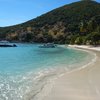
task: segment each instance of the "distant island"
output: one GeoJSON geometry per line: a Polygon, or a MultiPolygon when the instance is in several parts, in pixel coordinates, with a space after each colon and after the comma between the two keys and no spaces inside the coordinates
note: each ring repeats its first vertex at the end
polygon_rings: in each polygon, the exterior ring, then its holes
{"type": "Polygon", "coordinates": [[[34,19],[33,19],[21,24],[7,27],[0,27],[0,40],[4,40],[22,42],[30,42],[43,43],[52,42],[60,44],[81,44],[96,45],[100,45],[100,3],[97,2],[92,0],[80,0],[82,1],[72,3],[59,8],[53,10],[34,19]]]}

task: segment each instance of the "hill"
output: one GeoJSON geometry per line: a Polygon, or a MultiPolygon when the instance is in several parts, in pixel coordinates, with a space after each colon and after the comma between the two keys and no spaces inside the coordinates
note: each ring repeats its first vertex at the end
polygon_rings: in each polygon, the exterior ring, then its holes
{"type": "Polygon", "coordinates": [[[59,8],[53,10],[41,16],[26,22],[21,24],[8,27],[0,28],[0,37],[1,39],[5,39],[6,38],[8,40],[15,41],[34,42],[47,42],[64,43],[68,43],[75,44],[73,43],[80,44],[100,44],[100,3],[90,0],[83,0],[81,1],[72,3],[59,8]]]}

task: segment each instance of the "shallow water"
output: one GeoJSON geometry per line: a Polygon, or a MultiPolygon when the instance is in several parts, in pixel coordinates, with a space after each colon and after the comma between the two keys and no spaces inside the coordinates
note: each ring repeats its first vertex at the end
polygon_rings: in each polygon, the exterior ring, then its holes
{"type": "Polygon", "coordinates": [[[86,64],[92,57],[91,55],[86,52],[76,50],[68,48],[64,48],[59,46],[56,48],[38,48],[39,44],[16,44],[19,46],[15,48],[0,48],[0,100],[31,100],[31,98],[35,98],[34,97],[41,89],[45,84],[48,78],[62,73],[66,71],[69,71],[76,68],[76,67],[81,64],[86,64]]]}

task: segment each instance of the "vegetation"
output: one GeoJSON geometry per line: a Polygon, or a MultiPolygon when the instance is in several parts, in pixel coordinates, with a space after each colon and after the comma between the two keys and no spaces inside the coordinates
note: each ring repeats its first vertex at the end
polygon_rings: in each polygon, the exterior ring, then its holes
{"type": "Polygon", "coordinates": [[[6,39],[11,41],[15,41],[32,42],[53,42],[62,44],[66,43],[69,44],[91,44],[95,45],[100,44],[100,3],[90,0],[81,0],[81,1],[69,4],[62,7],[56,9],[41,16],[24,23],[18,25],[7,27],[0,28],[0,39],[6,39]]]}

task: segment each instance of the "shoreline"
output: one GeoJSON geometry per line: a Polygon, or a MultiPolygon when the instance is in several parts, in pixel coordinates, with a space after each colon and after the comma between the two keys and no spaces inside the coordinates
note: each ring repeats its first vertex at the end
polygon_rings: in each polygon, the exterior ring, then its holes
{"type": "Polygon", "coordinates": [[[86,50],[88,50],[93,51],[91,50],[96,51],[100,51],[100,46],[96,47],[84,45],[68,45],[68,47],[81,49],[86,50]]]}
{"type": "MultiPolygon", "coordinates": [[[[97,55],[96,61],[95,61],[91,63],[91,62],[88,64],[75,70],[72,70],[72,71],[68,73],[68,72],[62,75],[61,75],[53,81],[51,81],[51,84],[47,84],[40,95],[37,96],[43,97],[40,99],[43,100],[41,99],[46,100],[67,100],[65,99],[72,100],[99,100],[100,98],[100,89],[99,84],[97,85],[96,86],[96,82],[100,84],[100,82],[98,76],[99,78],[100,73],[97,77],[93,77],[97,74],[93,69],[100,69],[98,66],[99,66],[100,62],[99,63],[100,55],[100,49],[95,48],[95,47],[92,49],[86,46],[87,47],[81,46],[82,47],[78,46],[75,45],[75,46],[70,45],[69,47],[77,49],[86,50],[84,51],[92,52],[97,55]],[[95,81],[96,79],[95,84],[95,85],[92,84],[94,84],[92,79],[91,79],[87,79],[90,78],[90,70],[91,72],[91,76],[92,74],[91,78],[93,78],[95,81]],[[93,86],[92,88],[91,85],[93,85],[93,86]],[[93,70],[94,73],[92,73],[93,70]],[[97,78],[98,78],[98,80],[96,80],[97,78]],[[99,82],[97,82],[97,81],[99,81],[99,82]]],[[[96,71],[99,71],[100,72],[99,70],[96,71]]]]}

